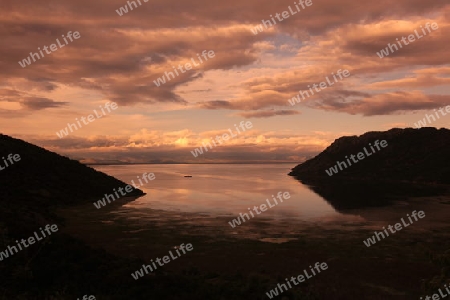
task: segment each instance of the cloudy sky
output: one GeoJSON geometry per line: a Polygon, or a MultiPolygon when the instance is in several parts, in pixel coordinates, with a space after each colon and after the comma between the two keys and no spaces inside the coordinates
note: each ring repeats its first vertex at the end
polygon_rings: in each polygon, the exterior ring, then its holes
{"type": "MultiPolygon", "coordinates": [[[[140,0],[141,4],[121,16],[116,12],[128,2],[121,0],[51,0],[44,3],[30,0],[2,0],[0,20],[0,132],[31,142],[56,152],[87,162],[299,162],[321,151],[341,135],[359,135],[368,131],[381,131],[396,127],[411,127],[427,113],[450,104],[450,42],[450,3],[446,0],[421,1],[417,0],[364,1],[336,0],[312,0],[312,5],[297,12],[293,0],[252,0],[204,1],[140,0]],[[218,134],[223,134],[243,120],[252,122],[253,127],[196,159],[190,152],[218,134]],[[118,103],[118,109],[60,139],[56,133],[108,102],[118,103]],[[293,106],[287,101],[310,86],[324,81],[339,70],[348,70],[351,75],[293,106]],[[422,37],[381,59],[376,53],[404,37],[413,34],[416,29],[422,37]],[[154,81],[180,64],[184,65],[194,59],[198,65],[158,87],[154,81]],[[65,46],[24,67],[19,64],[32,53],[56,43],[56,38],[65,46]],[[255,35],[252,29],[284,10],[289,14],[287,18],[255,35]],[[204,51],[214,51],[215,56],[200,64],[196,56],[204,51]],[[69,32],[79,32],[81,37],[65,44],[61,38],[69,32]],[[427,23],[437,23],[439,28],[424,35],[422,28],[427,23]]],[[[429,125],[437,127],[450,127],[450,115],[429,125]]]]}

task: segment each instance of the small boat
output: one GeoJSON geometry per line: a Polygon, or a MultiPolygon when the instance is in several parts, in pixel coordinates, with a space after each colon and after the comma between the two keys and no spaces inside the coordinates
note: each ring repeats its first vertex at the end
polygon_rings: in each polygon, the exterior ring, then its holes
{"type": "Polygon", "coordinates": [[[185,175],[184,177],[189,178],[193,177],[190,175],[185,175]]]}

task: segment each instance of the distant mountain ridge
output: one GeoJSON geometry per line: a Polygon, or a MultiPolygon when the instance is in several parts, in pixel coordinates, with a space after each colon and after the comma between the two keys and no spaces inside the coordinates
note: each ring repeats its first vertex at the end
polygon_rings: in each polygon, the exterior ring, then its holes
{"type": "Polygon", "coordinates": [[[450,184],[450,130],[444,128],[440,129],[426,127],[418,129],[393,129],[382,132],[368,132],[360,136],[352,136],[342,137],[336,140],[319,155],[293,168],[289,174],[303,181],[332,181],[337,178],[344,179],[366,180],[403,181],[423,183],[450,184]],[[366,158],[345,168],[332,176],[327,175],[326,171],[340,162],[346,161],[346,156],[356,155],[365,148],[369,149],[369,142],[373,145],[376,140],[380,141],[384,140],[388,141],[388,146],[366,158]]]}

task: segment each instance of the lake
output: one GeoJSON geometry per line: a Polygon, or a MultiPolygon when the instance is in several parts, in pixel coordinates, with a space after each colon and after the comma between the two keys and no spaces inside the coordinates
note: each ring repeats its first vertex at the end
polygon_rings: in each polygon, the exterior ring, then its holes
{"type": "Polygon", "coordinates": [[[145,173],[154,173],[156,178],[140,188],[148,194],[124,206],[137,211],[148,209],[205,214],[212,216],[233,216],[247,212],[249,207],[266,203],[266,199],[272,200],[272,195],[276,196],[278,192],[289,192],[291,197],[278,205],[269,209],[257,217],[268,219],[294,219],[318,222],[343,217],[328,202],[295,179],[287,175],[293,164],[266,164],[262,165],[248,164],[198,164],[194,165],[182,164],[154,164],[152,165],[131,165],[95,166],[96,170],[106,173],[128,183],[145,173]],[[193,178],[183,177],[187,175],[193,178]]]}

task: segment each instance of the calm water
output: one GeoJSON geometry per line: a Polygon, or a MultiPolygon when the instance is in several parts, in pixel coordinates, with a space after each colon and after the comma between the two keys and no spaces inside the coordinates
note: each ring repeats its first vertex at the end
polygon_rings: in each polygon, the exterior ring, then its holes
{"type": "Polygon", "coordinates": [[[287,174],[294,165],[288,164],[253,165],[231,164],[215,164],[193,165],[179,164],[175,165],[138,165],[116,166],[95,166],[96,169],[128,183],[134,180],[137,184],[137,177],[146,172],[155,174],[156,179],[146,184],[141,188],[147,195],[136,200],[126,205],[120,209],[126,209],[129,218],[144,215],[149,209],[185,213],[194,213],[211,217],[230,217],[230,221],[240,213],[248,212],[248,208],[266,203],[266,199],[280,192],[290,192],[291,198],[268,210],[255,217],[266,221],[291,220],[317,222],[358,219],[358,216],[343,215],[336,211],[327,201],[287,174]],[[185,178],[184,175],[192,175],[192,178],[185,178]]]}

